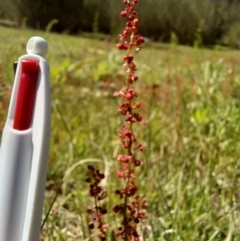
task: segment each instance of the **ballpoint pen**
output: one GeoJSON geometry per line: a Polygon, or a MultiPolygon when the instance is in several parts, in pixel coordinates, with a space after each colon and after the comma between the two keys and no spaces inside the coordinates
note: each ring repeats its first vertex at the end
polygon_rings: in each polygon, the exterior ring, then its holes
{"type": "Polygon", "coordinates": [[[2,134],[2,139],[0,149],[0,241],[39,241],[45,187],[50,137],[50,116],[51,112],[50,103],[49,67],[47,62],[44,57],[47,51],[48,46],[46,41],[42,38],[38,37],[31,37],[27,44],[27,54],[20,57],[15,65],[15,77],[7,118],[2,134]]]}

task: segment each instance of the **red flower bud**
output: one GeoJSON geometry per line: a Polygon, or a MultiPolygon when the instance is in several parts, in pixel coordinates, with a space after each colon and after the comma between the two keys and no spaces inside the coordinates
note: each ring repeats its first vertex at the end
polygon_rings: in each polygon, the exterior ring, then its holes
{"type": "Polygon", "coordinates": [[[123,61],[127,63],[131,63],[133,61],[134,57],[132,55],[128,55],[124,57],[123,61]]]}
{"type": "Polygon", "coordinates": [[[91,178],[86,178],[85,181],[89,183],[91,182],[91,178]]]}
{"type": "Polygon", "coordinates": [[[124,50],[125,49],[125,45],[123,43],[120,43],[116,44],[116,45],[119,50],[124,50]]]}
{"type": "Polygon", "coordinates": [[[120,15],[123,17],[126,17],[127,16],[127,12],[125,11],[121,11],[120,15]]]}
{"type": "Polygon", "coordinates": [[[91,223],[88,225],[89,229],[94,229],[94,223],[91,223]]]}
{"type": "Polygon", "coordinates": [[[128,18],[129,21],[133,21],[134,20],[134,16],[133,15],[129,15],[128,18]]]}
{"type": "Polygon", "coordinates": [[[89,165],[87,167],[89,171],[94,171],[95,169],[93,166],[89,165]]]}

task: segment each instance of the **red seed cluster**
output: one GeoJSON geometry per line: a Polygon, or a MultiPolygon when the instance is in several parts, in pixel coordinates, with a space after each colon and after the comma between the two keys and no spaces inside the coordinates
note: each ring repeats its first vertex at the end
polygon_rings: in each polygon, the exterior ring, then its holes
{"type": "Polygon", "coordinates": [[[117,160],[123,163],[133,163],[135,166],[139,166],[140,161],[136,159],[133,155],[119,155],[117,160]]]}
{"type": "Polygon", "coordinates": [[[144,38],[140,36],[135,34],[140,21],[137,17],[137,13],[135,9],[134,10],[134,5],[138,4],[138,1],[134,0],[133,1],[129,0],[127,1],[123,1],[123,2],[126,6],[126,7],[120,14],[122,17],[127,19],[126,23],[125,28],[120,36],[120,38],[121,42],[117,44],[118,49],[121,50],[128,50],[134,48],[132,47],[136,47],[136,51],[139,51],[141,48],[141,46],[144,42],[144,38]],[[127,42],[128,38],[130,38],[130,42],[127,42]]]}
{"type": "MultiPolygon", "coordinates": [[[[117,231],[115,231],[115,236],[120,237],[124,240],[135,241],[140,241],[140,236],[137,231],[137,225],[141,220],[145,218],[146,215],[147,203],[145,199],[140,199],[140,195],[135,195],[134,199],[133,199],[129,205],[127,205],[127,211],[126,218],[127,219],[123,220],[123,224],[125,224],[125,229],[122,228],[124,227],[119,227],[117,231]]],[[[124,206],[122,205],[118,205],[114,207],[114,212],[117,213],[124,213],[125,211],[124,206]]]]}
{"type": "MultiPolygon", "coordinates": [[[[135,135],[132,130],[128,127],[124,125],[121,128],[120,132],[119,130],[119,137],[123,145],[123,147],[127,149],[127,150],[131,149],[132,145],[136,143],[137,140],[136,139],[135,135]]],[[[130,152],[129,154],[131,154],[130,152]]]]}
{"type": "Polygon", "coordinates": [[[91,222],[89,224],[89,229],[93,229],[96,228],[99,230],[98,235],[97,235],[100,241],[104,241],[106,240],[105,236],[108,229],[108,225],[103,223],[103,217],[107,212],[106,208],[101,206],[99,202],[107,197],[107,192],[100,185],[101,180],[105,178],[105,175],[98,170],[93,167],[94,166],[88,165],[88,169],[90,173],[90,177],[86,178],[85,182],[89,183],[90,187],[90,188],[89,192],[90,196],[94,198],[94,207],[87,210],[87,212],[91,218],[91,222]]]}

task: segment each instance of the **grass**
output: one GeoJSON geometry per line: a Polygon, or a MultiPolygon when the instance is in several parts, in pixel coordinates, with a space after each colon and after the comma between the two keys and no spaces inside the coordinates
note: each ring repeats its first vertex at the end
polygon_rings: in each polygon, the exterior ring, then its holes
{"type": "MultiPolygon", "coordinates": [[[[149,202],[148,218],[141,228],[146,240],[167,241],[236,241],[240,239],[240,195],[240,165],[239,161],[240,135],[240,53],[236,51],[200,49],[173,45],[150,43],[138,56],[138,73],[141,77],[137,86],[140,93],[139,98],[143,104],[142,111],[144,120],[138,131],[139,139],[146,142],[147,148],[142,157],[145,163],[139,174],[138,186],[149,202]]],[[[32,36],[37,35],[44,37],[49,42],[49,52],[47,56],[51,67],[52,121],[52,130],[44,212],[46,214],[54,197],[62,182],[59,194],[42,231],[42,241],[58,240],[97,240],[88,230],[88,218],[85,210],[91,202],[85,181],[87,164],[91,163],[102,169],[108,177],[103,184],[108,188],[109,197],[105,204],[110,210],[117,201],[114,192],[119,182],[114,178],[118,169],[116,159],[121,147],[118,140],[117,131],[122,121],[116,111],[118,100],[111,95],[124,84],[124,73],[121,67],[122,54],[115,50],[114,43],[109,40],[104,41],[28,30],[21,30],[0,27],[0,67],[3,81],[8,84],[0,91],[0,124],[3,128],[9,96],[9,90],[13,78],[12,63],[25,52],[26,41],[32,36]]],[[[120,221],[110,212],[107,220],[114,227],[120,221]]],[[[108,240],[115,240],[110,229],[108,240]]]]}

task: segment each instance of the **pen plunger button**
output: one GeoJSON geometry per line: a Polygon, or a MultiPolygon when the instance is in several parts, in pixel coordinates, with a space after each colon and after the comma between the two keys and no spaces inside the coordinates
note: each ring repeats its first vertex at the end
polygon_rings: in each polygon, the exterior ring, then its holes
{"type": "Polygon", "coordinates": [[[28,54],[34,54],[39,55],[43,57],[46,55],[48,49],[48,45],[46,41],[42,38],[37,36],[30,38],[27,44],[27,45],[26,49],[28,54]]]}

